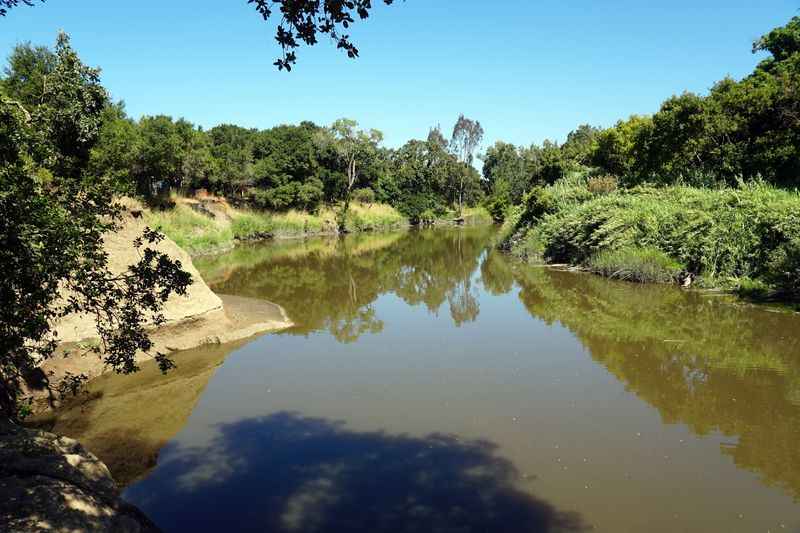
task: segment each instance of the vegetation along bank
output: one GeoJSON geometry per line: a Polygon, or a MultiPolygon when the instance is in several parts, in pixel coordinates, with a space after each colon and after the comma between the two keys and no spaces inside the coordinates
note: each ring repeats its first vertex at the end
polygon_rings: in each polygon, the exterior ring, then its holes
{"type": "Polygon", "coordinates": [[[795,18],[756,41],[753,51],[765,55],[752,74],[739,81],[728,78],[717,83],[706,96],[688,93],[669,98],[653,116],[633,116],[605,130],[581,125],[561,145],[547,141],[524,149],[498,142],[486,152],[483,171],[488,191],[485,202],[496,219],[505,221],[502,246],[518,256],[539,262],[569,264],[608,276],[643,282],[671,282],[732,290],[747,295],[797,302],[800,297],[800,127],[800,18],[795,18]]]}

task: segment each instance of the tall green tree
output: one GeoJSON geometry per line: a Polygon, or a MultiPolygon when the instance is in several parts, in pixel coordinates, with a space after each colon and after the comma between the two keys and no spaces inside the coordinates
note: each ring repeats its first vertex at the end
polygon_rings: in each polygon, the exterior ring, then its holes
{"type": "Polygon", "coordinates": [[[349,119],[339,119],[328,128],[322,129],[315,138],[321,150],[330,149],[334,154],[343,168],[347,180],[343,197],[344,202],[339,226],[344,227],[344,218],[348,211],[352,191],[360,177],[364,177],[363,170],[371,159],[377,155],[379,145],[383,138],[383,134],[377,130],[359,130],[357,121],[349,119]]]}
{"type": "MultiPolygon", "coordinates": [[[[140,250],[141,260],[122,273],[111,272],[103,245],[103,235],[118,228],[124,209],[114,201],[115,186],[111,179],[86,172],[99,135],[109,96],[100,83],[99,71],[83,65],[64,34],[60,34],[56,44],[54,65],[33,104],[4,94],[0,100],[0,266],[6,274],[0,280],[0,401],[0,415],[19,417],[21,395],[25,383],[31,383],[43,361],[53,356],[57,341],[52,329],[54,320],[74,312],[85,312],[95,317],[101,345],[93,348],[113,370],[124,373],[136,371],[135,353],[153,349],[146,326],[163,322],[162,305],[172,293],[184,293],[192,278],[177,262],[147,246],[162,237],[148,230],[132,245],[140,250]]],[[[39,376],[40,385],[63,391],[79,386],[86,376],[70,376],[60,384],[48,383],[47,376],[39,376]]],[[[154,355],[164,371],[173,364],[163,353],[154,355]]],[[[26,88],[14,94],[31,94],[26,88]]]]}
{"type": "Polygon", "coordinates": [[[102,113],[101,125],[96,142],[91,151],[88,172],[93,175],[101,176],[118,184],[121,191],[128,192],[135,189],[134,185],[139,154],[141,150],[141,138],[136,123],[125,114],[124,104],[120,103],[107,105],[102,113]]]}
{"type": "Polygon", "coordinates": [[[483,138],[484,131],[479,121],[468,119],[462,113],[456,122],[451,136],[450,145],[452,151],[461,163],[460,172],[453,176],[452,187],[454,194],[454,199],[457,203],[460,215],[463,211],[464,197],[468,190],[477,184],[476,175],[472,166],[475,153],[483,138]]]}

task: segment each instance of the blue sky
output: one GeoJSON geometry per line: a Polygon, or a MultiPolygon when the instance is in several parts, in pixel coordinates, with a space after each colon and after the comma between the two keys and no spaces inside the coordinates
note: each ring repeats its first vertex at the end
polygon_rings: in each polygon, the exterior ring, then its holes
{"type": "Polygon", "coordinates": [[[0,50],[6,56],[17,41],[52,44],[59,28],[67,31],[85,63],[103,68],[103,81],[116,99],[123,99],[131,116],[161,113],[188,119],[207,128],[222,122],[262,128],[306,119],[325,125],[342,116],[384,131],[388,146],[397,146],[412,138],[424,137],[430,127],[440,123],[447,134],[460,112],[481,121],[486,131],[484,146],[499,140],[525,145],[551,138],[561,140],[579,123],[607,126],[633,113],[653,113],[667,96],[687,90],[703,92],[726,74],[738,78],[750,72],[760,58],[751,54],[752,41],[800,12],[800,0],[674,0],[669,2],[574,0],[399,0],[392,7],[378,6],[371,18],[351,31],[362,57],[352,62],[325,40],[313,49],[300,49],[298,67],[290,73],[276,71],[272,63],[279,53],[272,25],[263,22],[245,0],[145,0],[134,2],[90,0],[49,0],[42,6],[17,8],[0,22],[0,50]]]}

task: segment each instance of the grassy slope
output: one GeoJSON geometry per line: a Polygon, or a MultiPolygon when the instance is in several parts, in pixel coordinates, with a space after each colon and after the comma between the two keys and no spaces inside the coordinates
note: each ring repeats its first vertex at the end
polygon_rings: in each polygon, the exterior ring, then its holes
{"type": "Polygon", "coordinates": [[[506,226],[505,246],[518,256],[557,263],[569,263],[610,275],[643,281],[673,281],[681,271],[696,275],[704,285],[761,294],[774,293],[792,299],[800,297],[800,194],[759,184],[716,190],[676,186],[661,188],[644,187],[593,196],[579,179],[532,191],[527,201],[506,226]]]}
{"type": "MultiPolygon", "coordinates": [[[[212,201],[204,203],[194,200],[175,198],[176,204],[174,208],[161,211],[146,211],[146,218],[149,225],[162,231],[179,245],[193,255],[212,253],[232,248],[237,241],[259,240],[267,236],[278,238],[288,238],[337,233],[337,207],[325,206],[315,213],[292,210],[280,213],[233,208],[223,201],[212,201]],[[191,207],[201,207],[215,215],[205,214],[191,207]]],[[[407,227],[409,223],[408,219],[390,205],[375,203],[367,204],[355,202],[350,204],[346,227],[349,232],[385,231],[407,227]]],[[[492,222],[491,216],[483,207],[464,209],[464,218],[468,224],[487,224],[492,222]]],[[[439,223],[449,223],[455,215],[439,223]]]]}
{"type": "MultiPolygon", "coordinates": [[[[187,202],[179,201],[173,209],[161,211],[147,211],[146,216],[149,225],[160,229],[180,246],[193,255],[213,252],[232,248],[237,240],[254,240],[269,235],[279,238],[297,237],[309,235],[331,234],[336,232],[336,212],[331,208],[324,208],[315,214],[292,210],[284,213],[273,213],[232,208],[223,203],[214,204],[212,210],[216,216],[212,217],[194,210],[187,202]]],[[[347,223],[348,229],[353,232],[396,229],[407,226],[408,220],[390,206],[379,204],[365,205],[354,203],[351,207],[347,223]]]]}

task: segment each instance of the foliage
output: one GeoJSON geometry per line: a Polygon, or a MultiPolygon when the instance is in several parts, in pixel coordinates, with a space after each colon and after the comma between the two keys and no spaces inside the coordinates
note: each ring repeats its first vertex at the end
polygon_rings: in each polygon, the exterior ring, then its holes
{"type": "Polygon", "coordinates": [[[499,141],[492,146],[488,148],[483,156],[483,188],[490,196],[499,197],[499,202],[507,204],[518,204],[531,185],[531,177],[527,172],[524,155],[524,151],[510,144],[499,141]]]}
{"type": "MultiPolygon", "coordinates": [[[[192,279],[181,267],[180,263],[149,247],[163,238],[149,229],[132,244],[140,253],[140,260],[122,272],[111,272],[103,245],[103,233],[117,229],[125,210],[114,200],[115,181],[87,172],[101,128],[108,95],[100,84],[99,71],[83,65],[64,34],[59,35],[52,58],[40,61],[49,69],[45,82],[17,71],[16,65],[27,70],[31,64],[12,60],[3,80],[0,104],[0,243],[0,264],[6,274],[0,283],[0,296],[4,304],[0,310],[0,413],[15,417],[23,384],[35,374],[41,362],[52,357],[57,341],[52,329],[54,320],[76,311],[94,315],[101,343],[89,349],[102,356],[106,364],[118,372],[129,373],[136,370],[135,355],[152,349],[146,327],[163,322],[162,305],[172,293],[184,294],[192,279]],[[31,85],[7,81],[29,79],[31,85]]],[[[86,377],[70,375],[64,382],[50,384],[44,375],[44,385],[61,392],[74,391],[86,377]]],[[[163,371],[173,364],[164,354],[155,354],[163,371]]],[[[13,55],[27,56],[26,46],[18,47],[13,55]]],[[[37,61],[48,54],[36,53],[37,61]]]]}
{"type": "Polygon", "coordinates": [[[618,249],[607,249],[599,252],[588,259],[587,265],[590,270],[607,277],[629,281],[656,283],[668,283],[677,281],[684,267],[657,248],[643,248],[630,246],[618,249]]]}
{"type": "Polygon", "coordinates": [[[618,189],[619,181],[614,175],[602,175],[600,176],[592,176],[587,179],[587,188],[591,194],[597,195],[608,194],[614,192],[618,189]]]}
{"type": "MultiPolygon", "coordinates": [[[[281,19],[276,31],[276,39],[283,49],[283,57],[275,61],[275,65],[280,69],[290,70],[296,62],[296,50],[302,42],[309,46],[317,44],[317,34],[327,34],[336,44],[337,48],[345,51],[350,58],[358,58],[359,51],[350,39],[349,35],[342,32],[353,24],[355,15],[362,19],[368,18],[372,4],[372,0],[360,0],[311,2],[300,0],[247,0],[249,4],[255,4],[256,10],[265,20],[269,19],[276,7],[280,11],[281,19]]],[[[391,5],[394,0],[383,0],[385,4],[391,5]]]]}
{"type": "Polygon", "coordinates": [[[375,194],[373,190],[369,188],[360,188],[353,191],[353,200],[360,203],[365,204],[371,204],[375,202],[375,194]]]}
{"type": "Polygon", "coordinates": [[[752,74],[739,81],[727,78],[715,84],[707,96],[685,93],[667,99],[652,117],[633,117],[599,133],[591,161],[606,172],[623,177],[626,184],[633,185],[646,182],[670,184],[678,182],[700,186],[721,184],[734,185],[742,178],[749,180],[761,178],[779,186],[796,187],[800,184],[800,45],[800,17],[794,17],[785,26],[775,29],[755,42],[753,52],[768,52],[771,56],[760,63],[752,74]]]}
{"type": "Polygon", "coordinates": [[[579,181],[536,189],[529,195],[520,223],[515,250],[520,255],[540,253],[547,261],[586,265],[601,252],[641,248],[656,249],[682,265],[691,273],[702,276],[706,283],[736,288],[746,279],[763,281],[773,290],[796,294],[796,243],[800,233],[800,194],[776,189],[763,183],[743,184],[739,187],[714,190],[679,186],[660,188],[642,187],[594,196],[579,181]]]}
{"type": "MultiPolygon", "coordinates": [[[[372,0],[327,0],[323,2],[302,0],[247,0],[247,4],[253,4],[257,13],[265,21],[269,20],[276,9],[280,14],[280,19],[277,25],[275,37],[282,49],[282,56],[273,63],[280,70],[290,71],[297,61],[296,50],[301,44],[311,46],[317,44],[319,35],[326,35],[335,42],[337,49],[344,50],[350,59],[358,57],[359,51],[345,31],[354,24],[356,15],[362,20],[368,18],[372,5],[372,0]]],[[[22,4],[29,6],[34,5],[34,0],[0,0],[0,16],[6,16],[9,9],[14,8],[22,4]]],[[[393,4],[394,0],[382,0],[387,5],[393,4]]]]}

